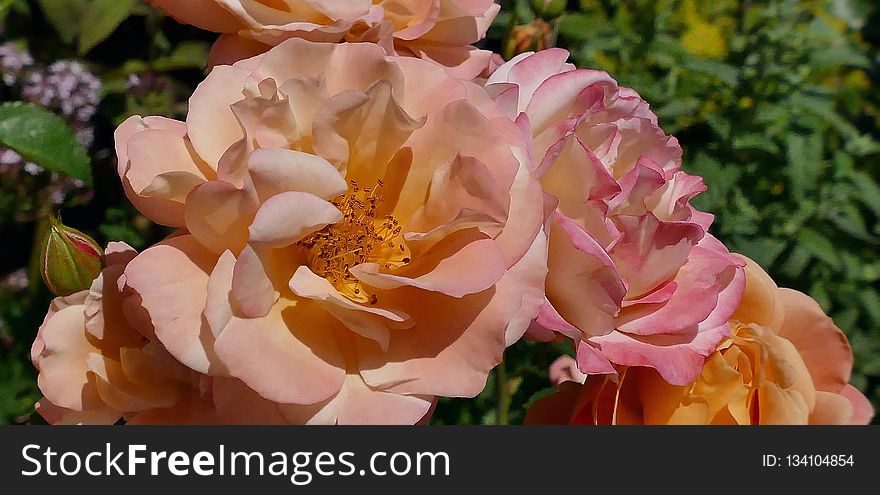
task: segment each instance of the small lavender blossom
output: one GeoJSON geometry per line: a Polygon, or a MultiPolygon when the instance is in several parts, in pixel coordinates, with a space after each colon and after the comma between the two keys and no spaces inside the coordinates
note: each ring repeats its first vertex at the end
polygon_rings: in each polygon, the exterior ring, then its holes
{"type": "Polygon", "coordinates": [[[127,92],[131,95],[140,96],[152,93],[160,93],[168,90],[168,83],[167,79],[154,73],[148,73],[139,74],[133,73],[128,76],[127,83],[127,92]]]}
{"type": "Polygon", "coordinates": [[[75,131],[76,137],[85,148],[90,148],[94,142],[95,136],[94,132],[94,128],[89,126],[76,126],[75,131]]]}
{"type": "Polygon", "coordinates": [[[34,176],[38,176],[45,172],[44,168],[38,164],[25,160],[23,157],[13,150],[5,148],[0,148],[0,173],[15,172],[23,170],[30,175],[34,176]]]}
{"type": "Polygon", "coordinates": [[[35,176],[39,175],[45,171],[45,169],[39,165],[35,163],[31,162],[25,162],[23,168],[24,171],[31,175],[35,176]]]}
{"type": "Polygon", "coordinates": [[[19,292],[24,290],[28,287],[30,279],[26,268],[21,268],[6,275],[0,282],[0,287],[13,292],[19,292]]]}
{"type": "Polygon", "coordinates": [[[0,149],[0,165],[11,166],[18,165],[22,161],[22,157],[16,152],[10,149],[0,149]]]}
{"type": "Polygon", "coordinates": [[[44,73],[32,72],[26,79],[22,92],[22,96],[29,101],[50,108],[60,109],[62,114],[70,121],[84,123],[89,121],[96,112],[98,103],[101,86],[100,80],[90,72],[79,62],[68,60],[61,60],[50,65],[44,73]]]}
{"type": "Polygon", "coordinates": [[[7,42],[0,44],[0,75],[2,75],[3,83],[9,86],[16,84],[25,69],[32,65],[34,61],[32,57],[27,51],[21,50],[13,43],[7,42]]]}
{"type": "Polygon", "coordinates": [[[127,82],[127,91],[133,91],[142,86],[143,84],[143,79],[139,74],[133,73],[128,75],[127,82]]]}
{"type": "Polygon", "coordinates": [[[32,103],[45,107],[50,107],[54,101],[56,93],[50,84],[47,77],[41,71],[31,71],[26,77],[21,92],[22,98],[32,103]]]}
{"type": "Polygon", "coordinates": [[[53,204],[57,206],[62,204],[67,197],[66,193],[62,190],[58,189],[55,189],[51,191],[50,197],[53,204]]]}

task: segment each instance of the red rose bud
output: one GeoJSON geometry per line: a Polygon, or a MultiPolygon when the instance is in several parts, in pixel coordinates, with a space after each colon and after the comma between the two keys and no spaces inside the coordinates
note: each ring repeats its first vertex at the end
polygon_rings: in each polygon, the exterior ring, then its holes
{"type": "Polygon", "coordinates": [[[50,225],[42,243],[40,262],[42,278],[50,290],[58,296],[66,296],[89,288],[100,272],[102,267],[102,251],[98,245],[93,239],[79,231],[64,225],[54,216],[49,216],[50,225]]]}

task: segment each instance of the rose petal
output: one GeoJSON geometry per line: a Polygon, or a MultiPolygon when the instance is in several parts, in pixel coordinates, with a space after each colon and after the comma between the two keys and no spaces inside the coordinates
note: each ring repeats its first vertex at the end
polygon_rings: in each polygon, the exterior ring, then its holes
{"type": "Polygon", "coordinates": [[[94,388],[94,376],[90,379],[87,361],[88,354],[96,350],[85,337],[83,306],[74,305],[60,309],[45,321],[40,331],[43,348],[37,361],[39,370],[38,383],[40,389],[49,401],[60,407],[77,411],[88,410],[99,403],[94,388]]]}
{"type": "Polygon", "coordinates": [[[817,390],[837,393],[848,384],[853,364],[852,351],[844,334],[822,310],[813,298],[792,289],[779,289],[779,297],[784,308],[785,318],[782,325],[777,331],[778,335],[792,342],[804,360],[817,390]]]}
{"type": "Polygon", "coordinates": [[[359,375],[347,375],[339,393],[318,409],[314,407],[281,405],[280,409],[288,421],[295,424],[382,425],[413,425],[426,415],[432,404],[431,400],[417,396],[400,395],[370,388],[359,375]]]}
{"type": "Polygon", "coordinates": [[[201,158],[216,171],[221,158],[228,148],[243,137],[242,130],[230,107],[234,103],[244,98],[242,91],[249,76],[249,71],[235,66],[218,66],[213,69],[209,77],[199,84],[190,99],[187,120],[187,128],[193,147],[201,158]]]}
{"type": "Polygon", "coordinates": [[[266,316],[281,294],[274,288],[267,265],[269,253],[261,255],[249,244],[241,253],[234,266],[230,294],[231,299],[235,304],[233,311],[239,311],[244,317],[255,318],[266,316]]]}
{"type": "Polygon", "coordinates": [[[190,233],[196,237],[202,245],[219,254],[228,249],[238,253],[248,241],[248,227],[258,208],[257,200],[244,191],[225,181],[210,181],[195,187],[186,199],[185,216],[186,226],[190,233]]]}
{"type": "Polygon", "coordinates": [[[193,235],[183,235],[167,239],[141,253],[127,267],[125,273],[128,286],[140,295],[143,308],[149,313],[157,337],[172,354],[185,365],[202,373],[223,374],[223,369],[212,349],[213,335],[202,314],[205,307],[209,275],[218,257],[200,245],[193,235]]]}
{"type": "Polygon", "coordinates": [[[406,328],[412,325],[408,315],[399,311],[394,311],[376,307],[358,304],[341,295],[326,279],[314,274],[308,267],[300,266],[290,281],[289,286],[296,295],[317,301],[330,313],[351,330],[369,339],[376,341],[382,349],[387,349],[390,337],[390,328],[406,328]]]}
{"type": "Polygon", "coordinates": [[[263,397],[274,402],[302,404],[312,404],[329,398],[339,390],[345,377],[345,370],[333,333],[311,309],[291,306],[278,302],[266,316],[259,318],[245,319],[233,317],[219,337],[214,346],[218,356],[228,369],[231,375],[240,379],[263,397]]]}
{"type": "Polygon", "coordinates": [[[312,194],[322,199],[329,200],[346,192],[348,188],[345,179],[334,166],[320,156],[284,149],[264,149],[255,150],[249,157],[248,167],[257,192],[263,202],[275,195],[289,191],[298,191],[312,194]]]}
{"type": "Polygon", "coordinates": [[[548,264],[549,270],[546,286],[548,300],[565,321],[571,324],[587,335],[605,335],[614,328],[614,318],[627,291],[611,259],[592,237],[572,220],[557,212],[552,217],[550,235],[548,264]]]}
{"type": "Polygon", "coordinates": [[[857,389],[851,385],[846,385],[840,393],[840,394],[848,399],[851,403],[853,407],[853,414],[849,420],[849,424],[861,425],[862,424],[869,424],[873,418],[875,413],[873,406],[869,400],[857,389]]]}
{"type": "Polygon", "coordinates": [[[360,264],[351,269],[351,273],[369,285],[386,290],[407,286],[417,287],[425,290],[441,292],[454,297],[461,297],[488,289],[501,279],[506,269],[500,250],[493,239],[480,239],[461,245],[455,242],[444,243],[431,250],[415,263],[398,271],[401,275],[380,273],[380,265],[373,263],[360,264]],[[426,272],[417,276],[413,272],[417,273],[426,272]]]}
{"type": "Polygon", "coordinates": [[[250,241],[271,247],[282,247],[290,245],[328,225],[343,221],[342,213],[332,204],[312,194],[298,191],[290,191],[273,196],[262,204],[249,228],[250,241]]]}

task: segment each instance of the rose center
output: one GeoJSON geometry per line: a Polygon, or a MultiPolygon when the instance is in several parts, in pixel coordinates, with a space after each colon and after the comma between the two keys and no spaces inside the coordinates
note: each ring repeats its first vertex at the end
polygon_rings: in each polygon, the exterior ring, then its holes
{"type": "Polygon", "coordinates": [[[325,278],[343,295],[355,302],[376,304],[379,297],[368,292],[360,281],[349,270],[360,263],[377,263],[386,269],[396,268],[410,263],[410,251],[403,238],[399,221],[391,214],[377,219],[377,208],[382,202],[382,181],[374,187],[361,187],[352,180],[348,193],[335,198],[332,202],[344,216],[342,221],[328,226],[297,243],[309,250],[309,265],[313,272],[325,278]]]}

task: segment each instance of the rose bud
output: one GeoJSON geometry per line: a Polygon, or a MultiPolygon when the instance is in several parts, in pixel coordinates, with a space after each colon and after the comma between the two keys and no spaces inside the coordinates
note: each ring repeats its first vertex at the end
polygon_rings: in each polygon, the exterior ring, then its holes
{"type": "Polygon", "coordinates": [[[506,53],[508,59],[522,53],[534,51],[540,51],[552,48],[555,44],[555,37],[553,27],[544,20],[537,18],[532,23],[528,24],[514,26],[507,40],[506,53]]]}
{"type": "Polygon", "coordinates": [[[48,229],[42,243],[40,262],[42,278],[50,290],[58,296],[66,296],[89,288],[93,281],[101,271],[102,261],[101,249],[95,241],[84,233],[64,225],[54,215],[50,215],[48,229]]]}

